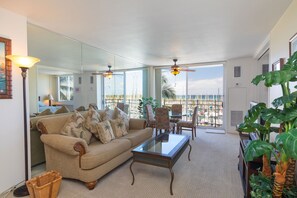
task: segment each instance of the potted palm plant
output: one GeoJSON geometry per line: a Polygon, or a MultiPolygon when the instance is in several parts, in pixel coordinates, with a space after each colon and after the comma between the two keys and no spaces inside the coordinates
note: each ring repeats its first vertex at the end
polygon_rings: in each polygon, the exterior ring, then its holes
{"type": "Polygon", "coordinates": [[[272,71],[265,74],[256,76],[252,81],[253,84],[257,85],[262,81],[264,81],[265,86],[269,87],[274,86],[280,86],[282,90],[282,96],[275,99],[272,103],[272,107],[268,108],[265,104],[260,103],[249,110],[248,114],[245,118],[243,123],[239,127],[239,131],[252,132],[256,132],[260,136],[259,140],[253,141],[246,147],[245,154],[245,160],[250,161],[257,157],[262,157],[263,161],[262,176],[273,179],[273,197],[283,197],[283,191],[292,188],[295,184],[295,167],[297,156],[297,91],[291,91],[290,83],[297,81],[297,52],[295,52],[288,60],[284,67],[277,71],[272,71]],[[280,134],[277,135],[275,142],[269,142],[269,135],[272,130],[271,124],[280,124],[280,134]],[[270,170],[270,156],[273,155],[276,161],[275,171],[272,176],[269,172],[270,170]],[[260,117],[264,120],[265,124],[263,125],[253,122],[260,117]]]}

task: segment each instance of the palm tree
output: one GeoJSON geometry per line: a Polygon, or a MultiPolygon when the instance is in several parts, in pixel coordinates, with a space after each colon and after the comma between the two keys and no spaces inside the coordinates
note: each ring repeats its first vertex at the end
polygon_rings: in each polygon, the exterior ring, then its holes
{"type": "Polygon", "coordinates": [[[166,76],[162,75],[161,81],[162,89],[162,97],[165,99],[175,99],[176,97],[176,93],[174,87],[172,87],[169,83],[168,85],[168,80],[166,76]]]}

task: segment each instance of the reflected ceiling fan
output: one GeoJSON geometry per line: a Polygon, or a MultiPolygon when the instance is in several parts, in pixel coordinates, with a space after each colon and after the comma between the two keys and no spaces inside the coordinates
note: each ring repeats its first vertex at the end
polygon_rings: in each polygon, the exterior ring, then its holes
{"type": "Polygon", "coordinates": [[[175,76],[181,72],[182,71],[191,72],[195,72],[195,70],[184,68],[181,67],[176,64],[176,62],[179,60],[177,59],[173,59],[174,63],[173,67],[172,65],[171,68],[170,72],[175,76]]]}
{"type": "Polygon", "coordinates": [[[121,74],[116,74],[111,71],[111,67],[113,66],[109,65],[108,66],[108,70],[104,72],[95,72],[91,74],[94,75],[102,75],[104,77],[111,79],[113,75],[123,75],[121,74]]]}

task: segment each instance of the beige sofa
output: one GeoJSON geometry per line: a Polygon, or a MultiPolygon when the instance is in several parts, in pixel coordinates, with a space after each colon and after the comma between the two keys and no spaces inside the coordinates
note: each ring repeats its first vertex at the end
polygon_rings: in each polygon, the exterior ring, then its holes
{"type": "MultiPolygon", "coordinates": [[[[40,139],[41,134],[39,130],[37,129],[36,125],[39,120],[44,118],[53,117],[62,114],[52,114],[50,115],[38,116],[30,118],[30,136],[31,160],[31,167],[33,167],[40,164],[45,162],[44,144],[42,142],[40,139]]],[[[67,114],[69,115],[73,113],[64,113],[65,115],[67,114]]]]}
{"type": "MultiPolygon", "coordinates": [[[[59,115],[38,120],[37,125],[38,129],[42,132],[41,139],[44,144],[46,160],[46,169],[59,171],[64,178],[68,178],[77,179],[84,182],[90,190],[94,188],[97,182],[97,180],[127,160],[132,156],[131,150],[135,147],[151,137],[152,137],[152,128],[145,128],[145,120],[139,119],[130,119],[129,126],[128,135],[122,137],[111,141],[110,143],[104,144],[92,137],[91,143],[88,145],[83,139],[67,136],[60,135],[59,133],[70,115],[66,115],[59,115]]],[[[86,112],[82,114],[86,117],[86,112]]]]}

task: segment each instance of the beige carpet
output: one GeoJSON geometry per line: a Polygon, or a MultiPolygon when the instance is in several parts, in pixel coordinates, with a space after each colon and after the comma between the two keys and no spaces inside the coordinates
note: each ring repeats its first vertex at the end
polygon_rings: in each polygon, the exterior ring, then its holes
{"type": "MultiPolygon", "coordinates": [[[[207,198],[239,198],[243,197],[243,192],[239,173],[237,169],[239,145],[239,138],[237,134],[216,134],[206,133],[205,130],[198,129],[197,138],[191,142],[192,148],[191,157],[191,161],[188,161],[187,156],[189,149],[186,149],[184,153],[177,162],[173,168],[175,176],[173,183],[173,196],[170,195],[169,187],[170,185],[170,173],[168,169],[151,166],[138,163],[134,163],[133,168],[135,176],[135,183],[131,187],[132,177],[129,168],[131,160],[125,163],[100,180],[98,182],[94,190],[90,191],[85,187],[83,183],[73,180],[64,179],[61,186],[59,196],[61,198],[88,198],[92,197],[113,198],[136,198],[140,197],[145,198],[173,197],[188,198],[192,197],[207,198]]],[[[189,131],[183,133],[190,135],[189,131]]],[[[10,193],[7,197],[13,197],[10,193]]]]}

